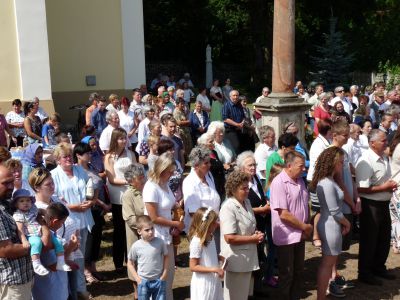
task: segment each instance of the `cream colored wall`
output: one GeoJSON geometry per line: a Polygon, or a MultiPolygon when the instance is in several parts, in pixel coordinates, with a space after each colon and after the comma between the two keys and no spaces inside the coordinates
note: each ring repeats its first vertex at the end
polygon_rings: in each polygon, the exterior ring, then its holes
{"type": "Polygon", "coordinates": [[[124,78],[122,40],[121,15],[120,1],[114,0],[46,0],[46,6],[51,75],[53,98],[57,107],[58,98],[54,97],[54,92],[84,91],[97,90],[124,89],[124,78]],[[97,86],[86,87],[85,75],[96,75],[97,86]]]}
{"type": "Polygon", "coordinates": [[[9,101],[21,97],[19,65],[17,40],[16,25],[14,4],[14,0],[1,0],[0,3],[0,73],[0,102],[5,101],[9,101]]]}

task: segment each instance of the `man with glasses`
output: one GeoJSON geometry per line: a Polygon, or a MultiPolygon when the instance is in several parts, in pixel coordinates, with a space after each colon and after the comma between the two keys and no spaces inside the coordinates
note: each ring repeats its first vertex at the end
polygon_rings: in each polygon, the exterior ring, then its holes
{"type": "Polygon", "coordinates": [[[33,281],[33,272],[30,254],[30,246],[24,246],[18,236],[18,232],[16,223],[10,213],[10,206],[9,202],[14,188],[14,178],[11,172],[4,165],[0,165],[0,267],[0,299],[9,300],[30,300],[33,281]]]}

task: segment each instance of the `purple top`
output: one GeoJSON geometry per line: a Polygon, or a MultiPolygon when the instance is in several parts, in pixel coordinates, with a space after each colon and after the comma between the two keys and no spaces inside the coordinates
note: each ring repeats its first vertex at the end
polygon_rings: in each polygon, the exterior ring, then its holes
{"type": "Polygon", "coordinates": [[[282,222],[278,212],[279,209],[283,209],[287,210],[295,217],[302,222],[307,223],[309,215],[308,200],[308,193],[302,178],[300,178],[295,181],[288,176],[284,169],[280,174],[275,177],[271,184],[270,191],[271,216],[272,218],[272,232],[273,240],[275,245],[287,245],[300,242],[301,240],[302,231],[282,222]]]}

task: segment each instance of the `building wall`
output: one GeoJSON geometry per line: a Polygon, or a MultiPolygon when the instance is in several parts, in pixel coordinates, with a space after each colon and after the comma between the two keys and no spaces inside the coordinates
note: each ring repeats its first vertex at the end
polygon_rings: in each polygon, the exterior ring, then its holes
{"type": "MultiPolygon", "coordinates": [[[[2,0],[0,3],[0,77],[0,102],[9,101],[21,97],[19,65],[19,64],[16,25],[14,0],[2,0]]],[[[1,110],[1,114],[5,111],[1,110]]]]}
{"type": "MultiPolygon", "coordinates": [[[[120,1],[98,0],[64,0],[58,1],[46,0],[47,23],[49,43],[52,88],[53,92],[81,91],[115,89],[120,89],[124,87],[121,17],[120,1]],[[86,86],[85,75],[96,75],[97,86],[86,86]]],[[[57,106],[57,99],[54,100],[57,106]]]]}

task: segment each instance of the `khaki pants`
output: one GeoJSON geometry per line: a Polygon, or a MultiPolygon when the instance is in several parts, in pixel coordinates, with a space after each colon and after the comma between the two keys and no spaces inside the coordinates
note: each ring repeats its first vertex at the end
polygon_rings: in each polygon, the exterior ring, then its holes
{"type": "Polygon", "coordinates": [[[249,296],[253,295],[253,289],[252,272],[234,272],[226,271],[224,279],[224,291],[223,289],[224,296],[224,300],[246,300],[249,296]]]}
{"type": "Polygon", "coordinates": [[[31,292],[33,284],[33,281],[28,282],[28,283],[20,285],[0,285],[0,300],[31,300],[32,298],[32,292],[31,292]]]}

